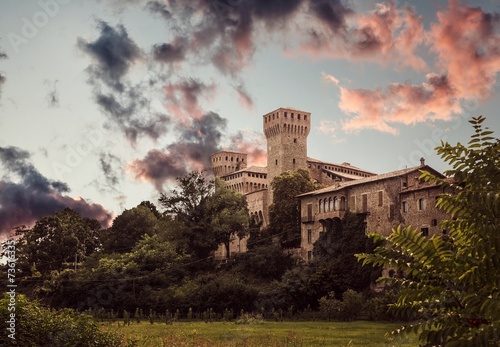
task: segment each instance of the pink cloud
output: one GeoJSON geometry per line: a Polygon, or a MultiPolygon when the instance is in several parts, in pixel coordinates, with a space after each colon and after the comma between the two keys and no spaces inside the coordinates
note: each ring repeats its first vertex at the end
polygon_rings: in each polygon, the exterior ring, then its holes
{"type": "Polygon", "coordinates": [[[203,116],[204,112],[200,104],[200,99],[203,98],[209,100],[214,96],[216,88],[215,84],[206,85],[206,84],[196,79],[190,78],[177,83],[170,83],[165,86],[166,107],[169,112],[177,118],[177,120],[185,124],[192,118],[198,119],[203,116]]]}
{"type": "MultiPolygon", "coordinates": [[[[346,132],[369,128],[393,134],[398,132],[395,124],[413,124],[430,120],[449,120],[455,115],[463,113],[461,102],[473,100],[483,100],[489,97],[496,81],[496,76],[500,69],[500,17],[486,13],[480,8],[461,6],[458,1],[452,0],[446,10],[437,13],[438,22],[432,25],[426,36],[426,42],[431,50],[437,54],[438,63],[436,67],[441,72],[427,74],[425,82],[419,84],[401,83],[393,83],[383,90],[349,89],[341,88],[339,107],[352,117],[343,122],[343,128],[346,132]]],[[[411,40],[405,46],[412,45],[411,40]]]]}
{"type": "Polygon", "coordinates": [[[422,18],[415,13],[411,7],[397,9],[394,0],[390,0],[385,3],[377,3],[376,8],[367,15],[350,13],[350,25],[346,24],[343,30],[332,31],[329,26],[311,24],[312,28],[309,27],[303,30],[308,38],[299,48],[299,52],[287,52],[287,55],[304,54],[318,59],[323,58],[341,58],[362,61],[371,61],[384,64],[390,63],[403,67],[408,67],[418,70],[426,69],[426,64],[423,59],[416,54],[417,48],[423,43],[424,37],[422,18]]]}
{"type": "Polygon", "coordinates": [[[486,13],[480,7],[474,8],[460,5],[458,1],[451,0],[448,11],[437,12],[438,23],[432,25],[427,39],[433,51],[437,53],[440,66],[448,71],[449,80],[456,90],[459,97],[484,99],[489,96],[496,79],[496,75],[500,70],[500,16],[486,13]]]}

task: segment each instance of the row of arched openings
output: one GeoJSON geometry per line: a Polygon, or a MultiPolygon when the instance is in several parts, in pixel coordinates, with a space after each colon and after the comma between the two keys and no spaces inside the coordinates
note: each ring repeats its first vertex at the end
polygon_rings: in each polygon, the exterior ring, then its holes
{"type": "Polygon", "coordinates": [[[334,211],[345,211],[346,207],[346,199],[343,195],[340,199],[336,196],[335,197],[331,197],[322,199],[320,199],[318,203],[318,207],[319,213],[334,211]]]}
{"type": "Polygon", "coordinates": [[[253,218],[256,223],[262,222],[263,224],[264,222],[264,220],[262,211],[260,210],[261,211],[257,211],[250,213],[250,218],[253,218]]]}

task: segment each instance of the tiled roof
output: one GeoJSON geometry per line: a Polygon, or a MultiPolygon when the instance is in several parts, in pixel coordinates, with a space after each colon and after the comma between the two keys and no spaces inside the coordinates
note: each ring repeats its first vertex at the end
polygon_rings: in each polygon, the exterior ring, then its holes
{"type": "Polygon", "coordinates": [[[247,154],[247,153],[239,151],[226,149],[224,150],[222,150],[213,154],[212,155],[212,156],[220,153],[228,153],[243,154],[247,154]]]}
{"type": "Polygon", "coordinates": [[[251,166],[240,170],[229,173],[222,176],[223,177],[239,173],[246,172],[258,173],[267,174],[267,167],[251,166]]]}
{"type": "Polygon", "coordinates": [[[334,175],[349,179],[351,179],[355,180],[363,178],[362,176],[345,173],[337,171],[330,170],[324,169],[322,170],[325,171],[334,175]]]}
{"type": "Polygon", "coordinates": [[[444,177],[444,176],[429,166],[427,165],[407,168],[382,174],[368,177],[361,178],[353,181],[340,182],[334,185],[324,188],[306,193],[297,196],[299,197],[312,195],[316,195],[329,192],[337,191],[347,187],[383,180],[404,175],[421,170],[426,170],[440,177],[444,177]]]}
{"type": "Polygon", "coordinates": [[[307,158],[307,162],[317,163],[318,164],[335,166],[342,167],[348,169],[358,170],[359,171],[370,174],[375,175],[375,173],[362,169],[346,163],[342,164],[338,164],[326,162],[314,158],[308,157],[307,158]]]}

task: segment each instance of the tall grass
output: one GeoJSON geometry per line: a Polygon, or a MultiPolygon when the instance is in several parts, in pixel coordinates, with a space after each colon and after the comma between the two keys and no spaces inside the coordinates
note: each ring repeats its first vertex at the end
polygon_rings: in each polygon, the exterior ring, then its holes
{"type": "Polygon", "coordinates": [[[121,333],[130,341],[135,341],[135,346],[140,347],[241,347],[310,347],[335,346],[358,347],[374,346],[389,347],[411,347],[418,346],[416,336],[411,336],[390,340],[385,337],[385,333],[398,327],[398,324],[390,324],[360,321],[347,323],[341,322],[266,322],[262,324],[254,325],[239,325],[228,322],[205,323],[201,322],[178,322],[169,325],[163,324],[151,324],[144,322],[127,326],[116,324],[105,323],[105,329],[115,330],[121,333]]]}

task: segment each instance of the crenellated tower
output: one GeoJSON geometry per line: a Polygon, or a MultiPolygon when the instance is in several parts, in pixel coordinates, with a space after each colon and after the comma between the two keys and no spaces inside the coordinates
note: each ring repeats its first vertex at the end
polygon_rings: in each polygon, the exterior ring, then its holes
{"type": "Polygon", "coordinates": [[[310,129],[310,113],[292,108],[280,108],[263,115],[263,125],[264,131],[267,141],[267,167],[269,187],[269,203],[272,203],[272,189],[270,184],[275,177],[288,170],[295,170],[301,168],[307,169],[307,139],[310,129]]]}
{"type": "Polygon", "coordinates": [[[211,156],[212,168],[215,176],[219,177],[243,169],[247,167],[247,155],[248,154],[229,150],[225,150],[216,153],[211,156]]]}

